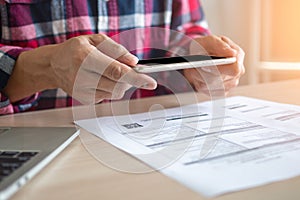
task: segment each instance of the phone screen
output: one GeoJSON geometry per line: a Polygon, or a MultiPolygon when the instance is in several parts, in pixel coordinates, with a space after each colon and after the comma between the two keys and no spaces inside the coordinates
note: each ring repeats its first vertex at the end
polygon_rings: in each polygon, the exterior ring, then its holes
{"type": "Polygon", "coordinates": [[[208,56],[204,55],[189,55],[191,56],[173,57],[165,57],[155,58],[151,59],[139,60],[138,64],[140,65],[157,64],[168,64],[177,63],[188,62],[203,61],[215,59],[224,59],[225,57],[208,56]]]}
{"type": "Polygon", "coordinates": [[[234,57],[227,58],[225,57],[221,57],[202,55],[188,55],[190,56],[174,57],[163,57],[150,59],[140,60],[139,61],[135,67],[133,68],[136,72],[141,73],[148,73],[166,71],[184,69],[190,68],[194,68],[210,66],[223,65],[232,63],[236,62],[236,58],[234,57]]]}

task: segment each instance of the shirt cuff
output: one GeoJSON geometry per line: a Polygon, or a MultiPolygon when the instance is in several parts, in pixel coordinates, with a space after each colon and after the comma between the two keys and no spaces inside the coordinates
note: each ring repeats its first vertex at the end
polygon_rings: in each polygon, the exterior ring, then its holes
{"type": "Polygon", "coordinates": [[[39,93],[35,93],[35,94],[25,98],[17,102],[13,103],[11,103],[6,95],[2,93],[0,93],[0,115],[3,115],[17,113],[27,111],[32,111],[37,106],[37,102],[39,97],[39,93]]]}
{"type": "Polygon", "coordinates": [[[1,46],[0,44],[0,91],[6,86],[9,78],[13,71],[14,66],[17,59],[20,54],[25,51],[31,50],[31,48],[24,48],[13,46],[1,46]]]}
{"type": "Polygon", "coordinates": [[[14,112],[13,105],[11,104],[9,100],[4,94],[0,93],[0,115],[13,114],[14,112]]]}

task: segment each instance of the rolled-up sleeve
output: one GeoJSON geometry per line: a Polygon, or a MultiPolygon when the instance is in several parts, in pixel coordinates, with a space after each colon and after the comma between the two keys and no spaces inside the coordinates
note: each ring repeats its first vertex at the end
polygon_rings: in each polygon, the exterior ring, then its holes
{"type": "Polygon", "coordinates": [[[20,54],[21,53],[24,51],[31,49],[29,48],[23,48],[15,46],[11,46],[2,44],[0,44],[0,75],[1,79],[0,82],[0,86],[1,92],[6,85],[9,78],[12,73],[16,60],[20,54]]]}
{"type": "Polygon", "coordinates": [[[32,48],[23,48],[15,46],[11,46],[2,44],[0,44],[0,115],[16,113],[15,112],[25,111],[29,109],[35,104],[38,97],[38,94],[36,94],[21,100],[12,104],[4,93],[3,90],[7,84],[8,81],[13,71],[14,66],[17,59],[20,54],[24,51],[30,50],[32,48]]]}

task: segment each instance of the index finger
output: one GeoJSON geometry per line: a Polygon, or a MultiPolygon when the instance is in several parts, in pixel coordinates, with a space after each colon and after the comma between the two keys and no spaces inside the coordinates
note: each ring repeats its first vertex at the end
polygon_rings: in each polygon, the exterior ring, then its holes
{"type": "Polygon", "coordinates": [[[120,44],[116,42],[110,38],[102,34],[100,38],[98,35],[93,35],[95,36],[90,38],[95,41],[93,42],[96,43],[96,48],[100,51],[106,55],[127,65],[132,66],[136,65],[138,61],[138,58],[129,52],[125,47],[120,44]]]}
{"type": "Polygon", "coordinates": [[[135,72],[132,68],[127,65],[116,60],[105,54],[95,47],[94,49],[89,52],[89,54],[82,64],[82,67],[86,70],[91,71],[100,75],[102,75],[109,79],[114,81],[115,82],[117,81],[124,82],[136,87],[141,87],[145,89],[155,89],[157,85],[156,81],[152,78],[149,76],[143,74],[139,74],[135,72]]]}
{"type": "Polygon", "coordinates": [[[233,42],[233,41],[228,38],[229,37],[222,36],[221,39],[229,45],[231,45],[229,46],[237,51],[237,61],[238,69],[240,73],[240,74],[244,74],[245,72],[244,64],[243,64],[245,56],[245,53],[241,47],[233,42]]]}
{"type": "Polygon", "coordinates": [[[154,89],[158,86],[155,80],[149,76],[135,72],[132,68],[116,60],[114,60],[105,70],[103,74],[106,77],[112,80],[127,83],[135,87],[147,89],[154,89]]]}

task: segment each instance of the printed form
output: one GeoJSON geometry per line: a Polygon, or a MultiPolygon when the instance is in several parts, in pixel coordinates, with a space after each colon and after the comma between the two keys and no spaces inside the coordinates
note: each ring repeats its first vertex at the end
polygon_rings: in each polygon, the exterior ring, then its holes
{"type": "Polygon", "coordinates": [[[239,96],[219,100],[211,101],[186,106],[143,113],[118,116],[104,117],[76,121],[75,123],[83,128],[144,162],[162,173],[197,192],[207,197],[211,197],[290,178],[300,175],[300,106],[283,104],[239,96]]]}

